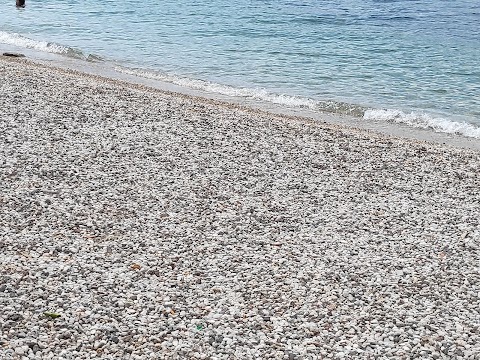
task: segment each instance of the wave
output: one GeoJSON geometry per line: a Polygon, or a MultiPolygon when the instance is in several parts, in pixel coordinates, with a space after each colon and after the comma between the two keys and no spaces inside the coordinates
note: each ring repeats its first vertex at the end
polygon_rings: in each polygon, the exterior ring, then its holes
{"type": "Polygon", "coordinates": [[[356,104],[331,100],[320,101],[309,98],[269,92],[265,89],[251,88],[241,88],[195,79],[149,70],[117,66],[114,70],[126,74],[171,83],[183,87],[233,97],[251,99],[288,107],[305,109],[342,115],[349,115],[369,121],[392,122],[407,125],[413,127],[427,129],[439,132],[460,135],[480,139],[480,127],[466,122],[460,122],[416,112],[406,113],[399,110],[373,109],[356,104]]]}
{"type": "Polygon", "coordinates": [[[6,44],[32,49],[45,52],[61,54],[67,54],[69,49],[67,47],[50,42],[34,40],[15,33],[9,33],[0,31],[0,42],[6,44]]]}
{"type": "Polygon", "coordinates": [[[423,113],[415,112],[406,113],[400,110],[386,109],[367,109],[362,117],[366,120],[385,122],[392,122],[401,124],[405,124],[412,127],[432,130],[438,132],[465,136],[480,139],[480,127],[474,125],[463,121],[456,121],[423,113]]]}
{"type": "Polygon", "coordinates": [[[275,94],[263,89],[253,88],[234,87],[204,80],[195,79],[148,70],[136,68],[122,67],[116,67],[115,70],[119,72],[144,78],[166,82],[187,88],[225,95],[231,97],[240,97],[266,101],[280,105],[314,109],[316,103],[312,99],[280,94],[275,94]]]}
{"type": "Polygon", "coordinates": [[[0,31],[0,43],[11,45],[43,52],[57,54],[77,59],[95,62],[104,60],[101,57],[94,54],[85,54],[80,50],[51,42],[36,40],[26,37],[16,33],[11,33],[0,31]]]}
{"type": "Polygon", "coordinates": [[[225,85],[204,80],[195,79],[148,70],[135,68],[123,67],[117,66],[115,70],[122,73],[141,77],[149,79],[162,81],[174,84],[179,86],[202,91],[224,95],[231,97],[238,97],[255,100],[259,100],[278,105],[290,107],[307,109],[317,111],[357,116],[362,116],[366,108],[353,104],[328,100],[326,101],[318,101],[310,98],[281,94],[276,94],[260,88],[248,88],[225,85]]]}

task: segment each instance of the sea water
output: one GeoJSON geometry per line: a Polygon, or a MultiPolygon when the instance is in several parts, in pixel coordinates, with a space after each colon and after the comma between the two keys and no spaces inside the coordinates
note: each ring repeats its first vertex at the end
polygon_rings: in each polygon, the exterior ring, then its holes
{"type": "Polygon", "coordinates": [[[0,44],[34,49],[86,60],[113,64],[121,72],[170,82],[215,93],[258,99],[287,106],[352,115],[369,121],[394,122],[480,139],[480,0],[433,0],[429,1],[401,0],[211,0],[207,1],[59,0],[27,0],[25,9],[16,9],[14,0],[5,0],[0,3],[0,44]]]}

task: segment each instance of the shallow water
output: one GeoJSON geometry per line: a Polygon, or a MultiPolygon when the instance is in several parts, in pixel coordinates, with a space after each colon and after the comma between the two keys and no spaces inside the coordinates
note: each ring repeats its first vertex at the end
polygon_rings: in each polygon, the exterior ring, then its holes
{"type": "Polygon", "coordinates": [[[27,1],[26,9],[16,9],[12,2],[0,6],[0,42],[96,61],[101,59],[114,63],[120,71],[163,80],[218,93],[257,98],[279,104],[356,115],[372,121],[401,122],[409,125],[480,138],[480,2],[467,0],[422,2],[402,0],[334,1],[241,0],[234,2],[215,0],[194,3],[181,0],[176,2],[154,1],[143,7],[138,1],[27,1]]]}

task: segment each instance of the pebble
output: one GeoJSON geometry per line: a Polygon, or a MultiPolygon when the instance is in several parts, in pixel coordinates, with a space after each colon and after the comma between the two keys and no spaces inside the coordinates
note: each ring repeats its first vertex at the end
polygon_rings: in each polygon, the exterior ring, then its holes
{"type": "Polygon", "coordinates": [[[417,357],[458,359],[479,358],[480,261],[480,154],[476,151],[431,144],[273,114],[229,104],[169,93],[8,58],[0,58],[1,92],[0,138],[6,139],[0,148],[0,360],[34,355],[42,359],[132,358],[293,359],[346,358],[364,359],[417,357]]]}

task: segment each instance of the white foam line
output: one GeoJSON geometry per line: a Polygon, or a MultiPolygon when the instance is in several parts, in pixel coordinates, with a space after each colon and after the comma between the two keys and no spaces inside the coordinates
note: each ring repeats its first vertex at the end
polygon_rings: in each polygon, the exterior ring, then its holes
{"type": "Polygon", "coordinates": [[[31,39],[15,33],[9,33],[0,31],[0,43],[2,43],[19,47],[28,48],[51,53],[64,54],[68,54],[68,48],[60,45],[44,41],[40,41],[31,39]]]}
{"type": "Polygon", "coordinates": [[[233,97],[242,97],[252,99],[261,100],[276,104],[285,106],[309,108],[313,110],[316,106],[316,102],[311,99],[292,96],[281,94],[274,94],[262,89],[240,88],[196,79],[192,79],[159,73],[138,69],[134,69],[122,67],[117,67],[116,70],[122,73],[150,79],[163,81],[191,89],[205,91],[233,97]]]}
{"type": "Polygon", "coordinates": [[[414,112],[406,113],[399,110],[383,109],[384,110],[374,109],[370,109],[365,112],[364,116],[364,120],[402,123],[416,128],[431,129],[438,132],[461,135],[478,139],[480,139],[480,128],[472,124],[450,120],[444,118],[431,116],[427,114],[414,112]]]}

